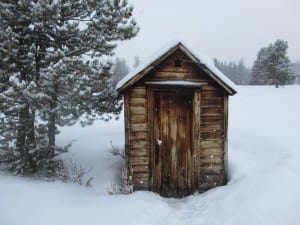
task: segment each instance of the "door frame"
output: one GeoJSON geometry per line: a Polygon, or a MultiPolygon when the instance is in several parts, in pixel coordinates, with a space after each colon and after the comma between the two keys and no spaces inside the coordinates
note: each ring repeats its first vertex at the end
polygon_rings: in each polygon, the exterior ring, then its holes
{"type": "Polygon", "coordinates": [[[147,89],[148,114],[149,140],[149,159],[150,163],[149,168],[150,173],[149,176],[150,185],[150,189],[155,192],[160,192],[159,188],[154,182],[155,157],[156,146],[154,126],[154,122],[155,108],[154,106],[155,102],[155,93],[161,91],[170,91],[174,90],[183,91],[187,91],[187,88],[193,94],[192,101],[191,129],[190,135],[191,135],[190,153],[191,155],[191,165],[190,191],[191,193],[197,190],[198,184],[198,174],[200,170],[199,165],[201,164],[196,162],[200,159],[200,114],[201,92],[201,88],[197,87],[198,88],[171,86],[166,87],[158,86],[148,86],[147,89]]]}

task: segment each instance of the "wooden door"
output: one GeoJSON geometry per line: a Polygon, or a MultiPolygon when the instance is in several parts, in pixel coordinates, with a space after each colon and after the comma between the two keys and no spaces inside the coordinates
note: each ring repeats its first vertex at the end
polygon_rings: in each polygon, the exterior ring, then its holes
{"type": "Polygon", "coordinates": [[[158,192],[165,196],[171,196],[178,197],[191,193],[192,172],[191,147],[193,100],[193,92],[185,89],[180,90],[175,90],[159,91],[153,92],[154,98],[153,111],[153,124],[152,147],[152,154],[153,166],[152,171],[153,187],[154,191],[158,192]]]}

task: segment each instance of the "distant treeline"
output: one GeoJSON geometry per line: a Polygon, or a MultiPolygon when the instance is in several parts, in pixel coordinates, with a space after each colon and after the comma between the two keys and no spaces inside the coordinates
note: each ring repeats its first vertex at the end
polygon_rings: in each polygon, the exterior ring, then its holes
{"type": "MultiPolygon", "coordinates": [[[[252,68],[246,67],[242,58],[236,62],[234,61],[225,62],[214,58],[214,63],[216,67],[237,85],[274,85],[277,87],[280,85],[294,84],[296,83],[300,84],[300,62],[291,63],[289,57],[287,56],[288,42],[279,39],[265,47],[262,48],[258,51],[257,56],[252,68]]],[[[125,59],[121,58],[116,58],[114,65],[114,70],[112,80],[114,86],[116,83],[130,71],[130,67],[127,64],[125,59]]],[[[139,56],[135,56],[134,67],[138,66],[140,62],[139,56]]]]}
{"type": "Polygon", "coordinates": [[[232,61],[228,62],[226,62],[218,61],[215,57],[214,62],[216,67],[230,79],[236,84],[241,85],[248,85],[251,78],[251,69],[246,67],[244,63],[243,59],[241,59],[237,62],[232,61]]]}
{"type": "Polygon", "coordinates": [[[292,69],[295,71],[296,75],[296,83],[299,84],[300,84],[300,61],[297,62],[293,63],[292,64],[292,69]]]}

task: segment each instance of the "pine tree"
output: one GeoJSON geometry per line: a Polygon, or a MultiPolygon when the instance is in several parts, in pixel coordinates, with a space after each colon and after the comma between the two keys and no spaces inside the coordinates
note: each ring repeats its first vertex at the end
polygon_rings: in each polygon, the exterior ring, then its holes
{"type": "Polygon", "coordinates": [[[216,59],[214,59],[215,66],[227,76],[235,83],[241,85],[243,85],[248,84],[250,75],[250,69],[246,68],[246,67],[244,64],[243,59],[240,59],[237,63],[233,61],[227,62],[221,62],[216,59]]]}
{"type": "Polygon", "coordinates": [[[295,77],[296,75],[295,82],[295,83],[300,84],[300,62],[296,62],[292,64],[293,71],[295,71],[295,77]]]}
{"type": "Polygon", "coordinates": [[[251,84],[262,85],[275,85],[277,88],[279,84],[280,85],[292,84],[294,82],[295,78],[294,72],[291,69],[291,63],[287,55],[288,43],[282,40],[278,40],[273,43],[261,49],[258,53],[257,58],[254,63],[251,74],[252,78],[251,79],[251,84]]]}
{"type": "MultiPolygon", "coordinates": [[[[0,142],[5,145],[5,140],[10,139],[10,149],[13,153],[18,152],[18,148],[24,149],[27,140],[29,148],[25,148],[24,152],[32,157],[33,165],[28,164],[30,169],[39,165],[42,161],[53,167],[51,162],[61,148],[57,147],[55,141],[55,136],[58,132],[57,125],[63,126],[72,124],[82,117],[82,124],[89,124],[96,119],[110,120],[111,116],[107,113],[118,113],[121,107],[117,94],[110,84],[111,69],[112,64],[105,59],[112,55],[118,41],[132,38],[137,34],[138,28],[132,17],[133,8],[128,6],[126,0],[59,0],[55,1],[47,0],[24,1],[13,1],[1,2],[0,17],[0,59],[5,65],[1,65],[2,70],[1,79],[5,80],[5,85],[1,85],[1,95],[0,99],[1,109],[7,108],[6,112],[1,113],[0,119],[11,125],[0,127],[0,142]],[[8,130],[17,119],[20,132],[13,137],[8,130]],[[34,124],[36,115],[46,123],[34,124]],[[16,26],[21,26],[17,30],[16,26]],[[13,105],[8,107],[8,103],[13,105]]],[[[22,165],[25,159],[19,160],[22,165]]]]}
{"type": "Polygon", "coordinates": [[[245,85],[249,83],[250,73],[250,69],[247,69],[244,63],[243,59],[240,59],[238,62],[236,70],[236,72],[239,76],[238,77],[238,84],[245,85]]]}
{"type": "Polygon", "coordinates": [[[116,58],[114,65],[112,77],[112,85],[115,87],[118,82],[119,81],[126,75],[129,73],[129,68],[127,64],[126,63],[125,59],[121,58],[116,58]]]}
{"type": "Polygon", "coordinates": [[[35,82],[35,72],[33,69],[34,56],[31,51],[32,43],[31,16],[30,1],[0,1],[0,32],[1,82],[2,80],[0,99],[1,115],[0,136],[0,146],[2,151],[6,151],[7,160],[13,159],[12,166],[17,168],[18,172],[26,173],[35,171],[35,166],[33,157],[30,153],[35,146],[34,123],[34,118],[32,112],[31,96],[35,91],[36,87],[35,82]],[[13,152],[11,145],[16,146],[13,152]]]}

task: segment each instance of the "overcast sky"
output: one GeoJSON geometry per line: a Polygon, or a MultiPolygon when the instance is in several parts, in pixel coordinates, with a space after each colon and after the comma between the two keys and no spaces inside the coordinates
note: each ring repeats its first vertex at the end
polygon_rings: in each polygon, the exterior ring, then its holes
{"type": "Polygon", "coordinates": [[[288,41],[289,45],[289,49],[288,54],[292,62],[296,61],[300,61],[300,0],[249,0],[245,1],[241,0],[128,0],[134,7],[134,16],[140,27],[140,32],[134,39],[121,43],[117,50],[117,56],[124,57],[131,66],[135,54],[144,60],[162,47],[167,43],[175,39],[181,39],[197,50],[210,56],[223,61],[238,60],[242,57],[248,66],[252,65],[257,53],[260,48],[265,46],[279,38],[288,41]]]}

